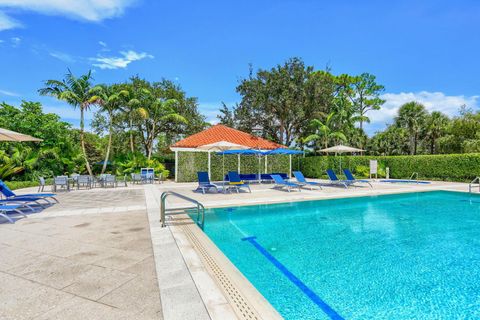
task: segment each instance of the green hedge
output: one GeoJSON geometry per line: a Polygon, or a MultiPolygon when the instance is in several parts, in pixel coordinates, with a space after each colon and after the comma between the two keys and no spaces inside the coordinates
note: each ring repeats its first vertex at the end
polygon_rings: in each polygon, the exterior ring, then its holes
{"type": "Polygon", "coordinates": [[[30,187],[37,187],[39,186],[39,182],[37,181],[7,181],[5,182],[9,188],[13,190],[25,188],[30,187]]]}
{"type": "Polygon", "coordinates": [[[349,168],[355,173],[364,171],[365,167],[369,167],[369,160],[374,159],[378,160],[379,166],[382,169],[390,167],[390,177],[401,179],[409,178],[413,172],[418,172],[419,178],[423,179],[453,181],[469,181],[480,175],[480,154],[477,153],[473,154],[428,155],[404,156],[316,156],[303,158],[299,167],[307,177],[320,178],[325,177],[325,169],[332,168],[338,172],[340,167],[340,159],[342,162],[342,168],[349,168]]]}
{"type": "MultiPolygon", "coordinates": [[[[178,152],[178,173],[177,182],[190,182],[197,181],[197,171],[208,171],[208,152],[178,152]]],[[[238,170],[238,155],[227,155],[223,156],[212,153],[211,156],[211,181],[218,181],[222,180],[223,162],[225,173],[238,170]]],[[[240,172],[245,173],[258,173],[260,168],[263,174],[265,170],[265,160],[262,156],[260,164],[256,156],[241,156],[241,161],[240,172]]],[[[289,157],[284,155],[277,155],[273,156],[269,156],[267,163],[267,172],[282,172],[287,173],[289,170],[289,157]]]]}

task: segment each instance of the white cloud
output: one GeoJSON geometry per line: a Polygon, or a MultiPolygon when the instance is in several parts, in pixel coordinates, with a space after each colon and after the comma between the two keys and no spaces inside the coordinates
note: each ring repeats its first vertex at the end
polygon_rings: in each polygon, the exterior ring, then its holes
{"type": "Polygon", "coordinates": [[[97,67],[101,69],[114,69],[125,68],[132,62],[140,60],[147,58],[154,58],[153,55],[148,54],[144,52],[138,53],[132,50],[127,51],[121,51],[120,56],[114,57],[109,57],[99,56],[89,59],[93,62],[93,66],[97,67]]]}
{"type": "Polygon", "coordinates": [[[423,91],[414,93],[413,92],[403,93],[385,93],[380,97],[386,101],[380,110],[371,111],[367,114],[371,120],[371,124],[366,126],[368,132],[368,126],[373,126],[378,129],[378,128],[383,129],[387,124],[392,122],[398,111],[401,105],[411,101],[416,101],[423,104],[428,111],[440,111],[450,116],[457,114],[459,109],[462,105],[475,109],[479,108],[479,96],[465,96],[461,95],[457,96],[448,96],[441,92],[432,92],[423,91]]]}
{"type": "Polygon", "coordinates": [[[21,23],[20,23],[14,19],[8,16],[3,12],[0,11],[0,31],[17,28],[22,26],[21,23]]]}
{"type": "MultiPolygon", "coordinates": [[[[202,115],[206,116],[206,121],[212,124],[216,124],[219,123],[219,119],[217,117],[220,113],[219,111],[222,106],[222,102],[199,102],[198,109],[202,115]]],[[[236,102],[229,102],[225,104],[230,107],[236,105],[236,102]]]]}
{"type": "Polygon", "coordinates": [[[18,97],[21,95],[19,94],[11,91],[5,90],[0,89],[0,96],[18,97]]]}
{"type": "Polygon", "coordinates": [[[67,63],[73,63],[77,60],[69,54],[62,52],[52,51],[54,52],[49,52],[49,55],[57,59],[67,63]]]}
{"type": "Polygon", "coordinates": [[[107,44],[106,43],[102,41],[98,41],[98,44],[103,47],[107,47],[107,44]]]}
{"type": "MultiPolygon", "coordinates": [[[[136,2],[136,0],[0,0],[0,8],[10,8],[36,12],[44,14],[65,16],[76,19],[96,22],[115,17],[120,16],[124,13],[126,8],[136,2]]],[[[8,16],[6,20],[12,20],[8,16]]]]}
{"type": "Polygon", "coordinates": [[[10,39],[10,40],[12,47],[18,47],[20,44],[22,40],[21,38],[17,37],[13,37],[11,38],[10,39]]]}

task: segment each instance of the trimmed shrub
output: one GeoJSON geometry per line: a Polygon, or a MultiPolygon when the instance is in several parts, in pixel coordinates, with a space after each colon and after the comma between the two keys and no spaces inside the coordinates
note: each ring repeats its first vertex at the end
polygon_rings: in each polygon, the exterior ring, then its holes
{"type": "Polygon", "coordinates": [[[5,181],[6,185],[11,189],[13,190],[31,187],[37,187],[39,186],[39,182],[37,181],[5,181]]]}
{"type": "Polygon", "coordinates": [[[369,167],[369,160],[377,160],[379,165],[379,177],[384,176],[384,171],[386,167],[390,167],[390,177],[400,179],[410,178],[413,172],[418,172],[420,179],[451,181],[469,181],[480,175],[480,154],[476,153],[472,154],[427,155],[405,156],[316,156],[303,158],[300,166],[302,171],[307,177],[316,178],[321,178],[326,177],[325,170],[330,167],[339,173],[340,167],[340,159],[342,168],[348,168],[361,177],[365,174],[365,167],[369,167]]]}

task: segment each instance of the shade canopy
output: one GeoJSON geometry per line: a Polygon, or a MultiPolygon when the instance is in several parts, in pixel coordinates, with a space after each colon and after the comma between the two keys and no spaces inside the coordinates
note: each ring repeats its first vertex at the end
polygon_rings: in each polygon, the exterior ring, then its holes
{"type": "Polygon", "coordinates": [[[227,150],[220,152],[216,153],[219,155],[264,155],[264,152],[260,151],[261,150],[247,149],[236,149],[232,150],[227,150]]]}
{"type": "Polygon", "coordinates": [[[339,145],[332,147],[323,149],[319,151],[323,152],[328,153],[326,152],[335,153],[351,153],[362,152],[366,150],[364,150],[347,146],[343,145],[339,145]]]}
{"type": "Polygon", "coordinates": [[[37,138],[24,134],[9,130],[1,128],[0,129],[0,141],[21,142],[33,141],[34,142],[40,142],[44,140],[37,138]]]}
{"type": "Polygon", "coordinates": [[[248,149],[248,147],[238,144],[233,143],[226,141],[217,141],[219,142],[209,143],[211,144],[202,145],[196,148],[196,149],[200,150],[211,151],[222,151],[235,149],[237,150],[244,149],[248,149]]]}
{"type": "Polygon", "coordinates": [[[289,149],[283,148],[279,148],[263,153],[266,155],[290,155],[303,154],[303,151],[289,149]]]}

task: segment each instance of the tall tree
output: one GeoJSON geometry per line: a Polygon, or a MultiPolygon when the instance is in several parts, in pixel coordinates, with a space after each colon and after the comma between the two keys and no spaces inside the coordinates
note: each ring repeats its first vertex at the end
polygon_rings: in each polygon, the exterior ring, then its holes
{"type": "Polygon", "coordinates": [[[376,83],[376,78],[374,75],[367,73],[361,73],[363,74],[351,78],[351,84],[352,88],[350,98],[355,109],[358,114],[358,120],[360,129],[363,129],[363,122],[369,122],[369,119],[366,114],[372,110],[379,110],[386,100],[381,99],[380,95],[384,90],[384,86],[380,85],[376,83]]]}
{"type": "Polygon", "coordinates": [[[91,99],[96,104],[100,107],[100,111],[106,112],[108,115],[108,141],[101,173],[102,175],[106,170],[110,156],[110,152],[112,143],[113,131],[113,127],[114,113],[120,109],[124,103],[127,96],[128,98],[129,92],[126,90],[122,90],[121,86],[115,85],[108,86],[106,85],[98,85],[91,89],[93,95],[91,99]]]}
{"type": "Polygon", "coordinates": [[[396,124],[401,127],[406,128],[409,132],[410,136],[411,148],[411,154],[413,155],[417,154],[417,149],[419,138],[420,133],[422,132],[422,128],[424,127],[427,114],[425,107],[421,104],[417,102],[413,101],[404,104],[399,108],[398,115],[395,120],[396,124]]]}
{"type": "Polygon", "coordinates": [[[253,127],[260,126],[262,129],[263,136],[285,145],[290,145],[298,134],[306,116],[305,112],[307,103],[306,96],[307,81],[310,73],[313,71],[313,67],[306,67],[302,60],[298,58],[292,58],[282,65],[278,65],[270,70],[259,70],[254,76],[252,72],[247,79],[243,79],[237,87],[237,92],[243,97],[236,111],[236,116],[242,117],[239,120],[239,128],[251,131],[253,127]]]}
{"type": "Polygon", "coordinates": [[[164,129],[167,122],[188,123],[187,119],[175,112],[173,106],[178,102],[174,99],[165,100],[160,97],[155,97],[153,101],[147,103],[145,107],[147,115],[143,123],[145,131],[145,135],[142,136],[148,159],[150,160],[153,150],[155,140],[162,130],[164,129]]]}
{"type": "Polygon", "coordinates": [[[221,124],[234,128],[235,127],[234,112],[230,109],[228,107],[224,102],[222,102],[222,106],[219,111],[221,113],[217,115],[217,118],[221,124]]]}
{"type": "Polygon", "coordinates": [[[41,95],[51,96],[66,102],[76,109],[77,107],[80,111],[80,140],[87,171],[89,175],[93,175],[89,162],[85,146],[84,127],[84,114],[89,108],[93,102],[91,90],[92,89],[91,80],[92,82],[91,70],[86,74],[79,77],[74,76],[72,72],[69,69],[63,80],[48,80],[44,82],[45,87],[38,90],[41,95]]]}
{"type": "Polygon", "coordinates": [[[433,111],[431,114],[426,117],[425,130],[425,137],[429,143],[430,147],[430,154],[435,154],[436,142],[446,131],[447,124],[449,123],[449,118],[441,112],[437,111],[433,111]]]}
{"type": "Polygon", "coordinates": [[[124,107],[125,114],[128,120],[129,138],[130,146],[130,150],[132,153],[135,152],[134,130],[134,124],[138,121],[144,119],[148,115],[143,105],[144,101],[150,99],[152,95],[150,91],[148,82],[136,76],[130,78],[130,83],[125,84],[126,89],[129,93],[127,97],[123,109],[124,107]]]}

